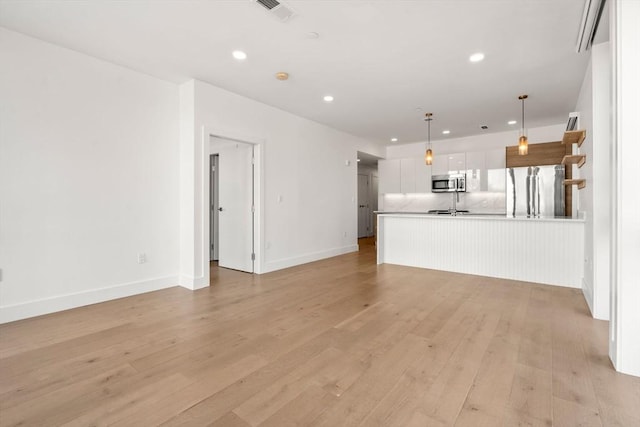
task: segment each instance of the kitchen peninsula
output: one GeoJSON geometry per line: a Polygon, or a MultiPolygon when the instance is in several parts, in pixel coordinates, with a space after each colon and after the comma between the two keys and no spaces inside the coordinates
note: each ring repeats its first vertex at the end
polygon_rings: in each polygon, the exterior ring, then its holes
{"type": "Polygon", "coordinates": [[[582,287],[584,219],[572,218],[541,218],[511,217],[495,215],[437,215],[405,212],[393,213],[380,212],[378,216],[377,249],[377,262],[441,270],[577,288],[582,287]]]}
{"type": "MultiPolygon", "coordinates": [[[[530,144],[528,156],[519,156],[517,146],[509,146],[499,150],[443,155],[431,168],[430,181],[434,170],[465,177],[467,182],[461,186],[450,186],[443,195],[438,187],[429,185],[431,193],[412,194],[404,190],[413,188],[405,182],[417,173],[403,174],[403,167],[412,163],[400,159],[400,195],[397,188],[388,164],[381,171],[381,198],[384,210],[377,215],[377,262],[394,264],[577,288],[583,286],[585,220],[582,214],[577,214],[577,194],[572,187],[583,188],[586,182],[575,175],[587,158],[576,151],[584,139],[584,131],[567,131],[561,141],[546,143],[530,144]]],[[[428,174],[428,170],[416,158],[413,170],[428,174]]]]}

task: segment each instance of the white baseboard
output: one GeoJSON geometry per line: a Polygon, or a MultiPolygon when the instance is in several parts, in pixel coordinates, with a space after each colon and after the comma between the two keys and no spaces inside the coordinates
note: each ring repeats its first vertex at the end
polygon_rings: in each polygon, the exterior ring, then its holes
{"type": "Polygon", "coordinates": [[[590,311],[592,317],[596,318],[594,311],[593,300],[593,290],[588,281],[583,278],[582,283],[582,289],[583,295],[586,301],[590,311]]]}
{"type": "Polygon", "coordinates": [[[142,281],[127,283],[104,288],[94,289],[76,293],[56,296],[12,305],[0,306],[0,324],[70,309],[130,296],[167,288],[179,285],[177,276],[169,276],[142,281]]]}
{"type": "Polygon", "coordinates": [[[209,286],[209,282],[208,278],[204,277],[194,277],[181,275],[183,276],[180,276],[179,285],[187,289],[192,290],[197,290],[209,286]]]}
{"type": "Polygon", "coordinates": [[[328,250],[310,253],[300,256],[272,261],[268,261],[264,263],[264,267],[262,273],[266,273],[283,269],[336,256],[352,252],[358,251],[358,244],[351,245],[342,247],[334,248],[328,250]]]}

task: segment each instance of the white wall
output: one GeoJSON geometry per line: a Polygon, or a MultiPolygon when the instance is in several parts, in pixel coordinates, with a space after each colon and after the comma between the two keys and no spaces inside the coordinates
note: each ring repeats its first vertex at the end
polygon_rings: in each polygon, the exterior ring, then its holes
{"type": "Polygon", "coordinates": [[[208,254],[204,242],[206,184],[202,164],[205,153],[201,129],[213,129],[222,136],[257,141],[261,144],[263,177],[263,228],[262,245],[258,249],[262,273],[351,251],[357,250],[357,220],[356,153],[361,150],[381,157],[382,150],[367,141],[199,81],[184,83],[181,89],[185,102],[194,104],[192,117],[185,108],[181,121],[189,126],[193,124],[193,139],[186,130],[181,140],[183,157],[181,163],[184,169],[182,188],[189,188],[188,180],[195,175],[196,183],[195,201],[187,200],[181,215],[182,229],[192,227],[193,231],[182,241],[181,246],[196,249],[193,262],[181,262],[181,277],[195,277],[194,287],[199,287],[208,275],[208,270],[202,266],[208,254]],[[191,222],[193,217],[193,226],[184,222],[191,222]]]}
{"type": "MultiPolygon", "coordinates": [[[[579,150],[588,157],[584,166],[579,169],[579,177],[587,180],[587,186],[580,190],[579,210],[586,212],[584,245],[585,243],[584,262],[584,274],[582,288],[586,301],[591,311],[592,315],[594,314],[594,289],[593,266],[593,228],[594,224],[593,211],[593,148],[594,144],[593,127],[593,61],[590,59],[583,81],[576,105],[575,110],[580,113],[579,128],[587,130],[585,140],[579,150]]],[[[574,192],[579,191],[574,186],[574,192]]]]}
{"type": "MultiPolygon", "coordinates": [[[[483,134],[458,138],[451,138],[434,141],[432,141],[432,147],[435,155],[462,152],[483,151],[510,146],[517,145],[519,128],[512,131],[483,134]]],[[[528,129],[528,134],[530,143],[537,143],[557,141],[561,140],[565,129],[566,123],[561,124],[528,129]]],[[[391,145],[387,147],[386,155],[386,159],[400,158],[419,157],[424,156],[424,152],[426,148],[425,142],[416,142],[416,143],[397,145],[391,145]]]]}
{"type": "MultiPolygon", "coordinates": [[[[179,224],[179,258],[180,284],[185,287],[193,289],[208,286],[208,281],[202,261],[196,261],[196,254],[203,250],[197,245],[202,243],[197,241],[194,235],[194,230],[196,226],[196,221],[200,221],[200,228],[204,217],[195,215],[203,208],[199,206],[195,210],[197,197],[194,164],[198,139],[195,127],[195,85],[192,81],[179,86],[179,111],[180,147],[179,151],[180,173],[179,180],[180,188],[179,205],[180,209],[179,224]]],[[[200,151],[204,152],[204,147],[200,147],[200,151]]]]}
{"type": "Polygon", "coordinates": [[[616,369],[624,373],[640,376],[640,284],[637,265],[640,258],[640,201],[637,181],[640,153],[640,133],[638,122],[640,115],[640,73],[640,28],[637,24],[640,20],[640,2],[633,0],[617,0],[611,3],[611,44],[614,69],[612,76],[613,81],[612,172],[611,273],[611,288],[610,356],[616,369]]]}
{"type": "Polygon", "coordinates": [[[264,190],[263,243],[260,249],[261,272],[271,271],[357,249],[356,152],[361,151],[382,157],[384,151],[375,144],[195,80],[179,87],[115,65],[2,29],[0,33],[1,62],[12,66],[0,68],[1,121],[0,142],[0,321],[9,321],[180,284],[193,289],[208,285],[204,197],[207,181],[203,166],[209,152],[203,143],[203,129],[223,129],[233,135],[247,135],[261,142],[264,190]],[[145,252],[148,262],[137,264],[137,254],[145,252]]]}
{"type": "Polygon", "coordinates": [[[0,267],[3,271],[0,286],[0,321],[4,322],[175,285],[178,268],[178,86],[0,28],[0,172],[0,267]],[[138,252],[145,252],[149,261],[144,264],[137,264],[138,252]]]}
{"type": "Polygon", "coordinates": [[[586,72],[575,110],[580,113],[580,127],[588,132],[580,151],[588,157],[585,165],[579,169],[580,178],[586,178],[587,186],[579,192],[579,209],[586,214],[584,274],[583,292],[594,318],[609,320],[609,254],[610,234],[609,227],[611,202],[610,197],[610,152],[611,148],[610,123],[611,99],[610,95],[611,75],[610,45],[608,42],[592,46],[590,63],[586,72]]]}

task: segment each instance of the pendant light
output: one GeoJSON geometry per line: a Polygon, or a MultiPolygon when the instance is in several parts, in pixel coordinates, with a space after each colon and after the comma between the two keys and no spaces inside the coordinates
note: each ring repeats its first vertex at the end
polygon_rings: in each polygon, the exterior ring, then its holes
{"type": "Polygon", "coordinates": [[[427,148],[425,154],[425,164],[428,165],[432,165],[433,159],[433,152],[431,147],[430,134],[430,129],[432,118],[433,113],[426,113],[425,116],[426,116],[425,121],[429,122],[428,123],[428,137],[427,148]]]}
{"type": "Polygon", "coordinates": [[[524,105],[525,101],[528,97],[528,95],[521,95],[518,99],[522,101],[522,125],[519,137],[518,150],[518,155],[528,155],[528,139],[526,134],[525,121],[525,109],[524,105]]]}

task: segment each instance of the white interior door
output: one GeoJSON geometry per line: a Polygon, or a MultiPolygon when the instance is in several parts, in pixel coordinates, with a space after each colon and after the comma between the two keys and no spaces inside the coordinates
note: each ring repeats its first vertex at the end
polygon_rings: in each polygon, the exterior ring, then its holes
{"type": "Polygon", "coordinates": [[[253,272],[253,161],[253,146],[249,144],[235,143],[220,148],[218,168],[219,172],[219,226],[218,230],[219,252],[219,266],[247,272],[253,272]]]}
{"type": "Polygon", "coordinates": [[[366,237],[369,236],[370,225],[369,210],[369,175],[358,174],[358,238],[366,237]]]}

